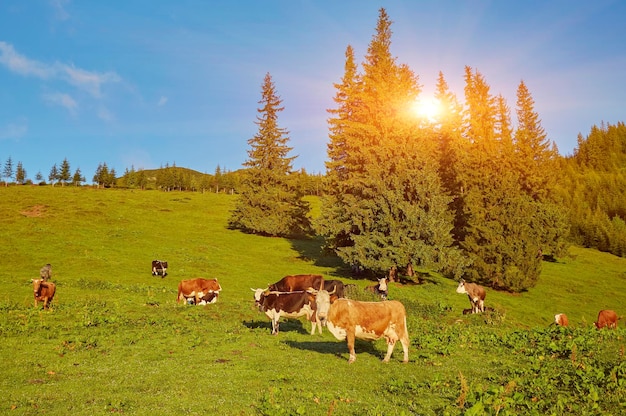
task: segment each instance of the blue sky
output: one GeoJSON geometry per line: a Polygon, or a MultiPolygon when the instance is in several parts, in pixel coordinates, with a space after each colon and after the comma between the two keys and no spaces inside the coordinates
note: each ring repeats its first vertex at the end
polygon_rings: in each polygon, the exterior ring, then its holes
{"type": "Polygon", "coordinates": [[[46,179],[52,166],[68,159],[72,172],[79,167],[90,183],[98,164],[104,162],[119,173],[130,167],[150,169],[173,164],[212,174],[216,168],[238,170],[247,157],[247,140],[258,131],[255,123],[264,75],[269,72],[286,109],[279,115],[279,125],[289,131],[294,167],[323,173],[328,137],[326,109],[333,107],[334,86],[343,75],[346,46],[353,45],[357,61],[362,62],[376,25],[379,8],[384,7],[393,23],[391,53],[418,74],[425,95],[433,93],[438,72],[442,71],[456,97],[463,100],[463,74],[466,64],[482,73],[494,94],[504,95],[515,119],[515,93],[521,79],[527,84],[548,137],[556,142],[562,155],[572,154],[579,132],[586,136],[594,123],[626,121],[626,2],[619,0],[514,1],[314,0],[255,1],[147,0],[107,1],[85,0],[0,0],[0,166],[9,158],[22,164],[31,180],[40,171],[46,179]]]}

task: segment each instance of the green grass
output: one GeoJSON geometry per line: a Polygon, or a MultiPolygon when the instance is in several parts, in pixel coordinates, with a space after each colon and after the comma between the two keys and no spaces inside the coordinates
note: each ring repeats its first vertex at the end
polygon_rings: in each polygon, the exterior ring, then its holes
{"type": "MultiPolygon", "coordinates": [[[[625,330],[597,331],[591,328],[599,309],[609,308],[626,315],[626,259],[572,246],[569,257],[545,264],[538,286],[523,294],[488,292],[486,303],[497,311],[479,316],[462,316],[462,309],[470,307],[466,296],[454,292],[457,283],[433,273],[424,274],[424,284],[390,286],[390,297],[406,304],[411,341],[410,362],[404,366],[399,344],[389,364],[380,363],[386,349],[384,342],[356,342],[357,362],[347,365],[347,346],[327,333],[311,336],[305,319],[283,321],[279,335],[271,336],[269,320],[254,308],[250,288],[263,287],[289,273],[319,273],[363,287],[373,282],[349,279],[336,258],[320,254],[320,240],[300,241],[246,235],[225,227],[234,196],[192,193],[13,186],[0,189],[0,251],[3,255],[0,283],[0,414],[92,415],[118,413],[138,415],[225,414],[389,415],[394,414],[618,414],[626,412],[625,330]],[[218,278],[224,290],[216,304],[199,307],[175,304],[177,281],[195,277],[218,278]],[[33,308],[31,279],[38,277],[39,267],[51,262],[58,293],[49,312],[33,308]],[[157,258],[169,261],[169,275],[163,279],[150,276],[149,263],[157,258]],[[571,330],[549,327],[555,312],[569,315],[571,330]]],[[[312,199],[314,213],[318,200],[312,199]]]]}

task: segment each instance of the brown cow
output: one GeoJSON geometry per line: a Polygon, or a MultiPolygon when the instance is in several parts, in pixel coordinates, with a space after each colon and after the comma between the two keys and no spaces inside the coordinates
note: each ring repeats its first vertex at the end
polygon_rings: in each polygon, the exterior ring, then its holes
{"type": "Polygon", "coordinates": [[[481,286],[477,284],[471,283],[467,283],[462,278],[455,292],[462,294],[467,294],[471,304],[472,312],[473,313],[485,312],[484,300],[486,296],[485,289],[481,286]]]}
{"type": "Polygon", "coordinates": [[[324,280],[322,275],[303,274],[301,275],[289,275],[284,277],[276,283],[269,285],[268,290],[274,292],[282,292],[305,291],[310,288],[320,288],[324,280]]]}
{"type": "Polygon", "coordinates": [[[356,359],[354,347],[355,339],[375,340],[384,337],[388,346],[383,362],[388,362],[392,354],[395,344],[399,340],[402,344],[404,355],[403,362],[408,362],[409,337],[406,324],[406,312],[404,306],[399,301],[365,302],[336,298],[326,290],[318,290],[316,294],[317,315],[322,324],[327,326],[330,332],[339,340],[347,339],[347,344],[350,356],[348,362],[353,363],[356,359]]]}
{"type": "Polygon", "coordinates": [[[255,292],[254,295],[255,303],[261,312],[264,312],[272,322],[272,334],[275,335],[279,333],[279,321],[281,317],[294,318],[305,316],[312,324],[311,335],[314,335],[316,327],[319,329],[319,333],[322,333],[321,325],[317,318],[316,311],[315,299],[314,295],[305,291],[287,292],[272,292],[262,289],[251,289],[255,292]]]}
{"type": "Polygon", "coordinates": [[[187,298],[193,298],[196,305],[201,304],[201,301],[210,294],[215,294],[215,296],[211,296],[211,303],[215,303],[217,301],[217,297],[222,289],[216,278],[212,279],[196,278],[195,279],[183,280],[179,282],[178,289],[177,302],[187,302],[187,298]]]}
{"type": "Polygon", "coordinates": [[[560,313],[555,315],[555,319],[554,323],[559,326],[568,327],[569,324],[567,315],[563,313],[560,313]]]}
{"type": "Polygon", "coordinates": [[[598,314],[597,320],[594,324],[597,329],[601,329],[605,327],[610,328],[616,329],[618,325],[618,317],[615,311],[611,310],[600,310],[598,314]]]}
{"type": "Polygon", "coordinates": [[[35,307],[37,307],[39,302],[42,301],[43,303],[44,309],[48,309],[54,297],[56,289],[56,285],[52,282],[47,282],[42,279],[34,279],[33,282],[33,286],[35,307]]]}

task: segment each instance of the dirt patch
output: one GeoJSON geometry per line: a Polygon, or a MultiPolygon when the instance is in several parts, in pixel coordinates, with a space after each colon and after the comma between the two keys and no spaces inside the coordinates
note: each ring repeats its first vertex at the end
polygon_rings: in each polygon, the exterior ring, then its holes
{"type": "Polygon", "coordinates": [[[46,214],[47,206],[43,205],[36,205],[26,209],[28,210],[21,211],[21,214],[27,217],[41,217],[45,215],[46,214]]]}

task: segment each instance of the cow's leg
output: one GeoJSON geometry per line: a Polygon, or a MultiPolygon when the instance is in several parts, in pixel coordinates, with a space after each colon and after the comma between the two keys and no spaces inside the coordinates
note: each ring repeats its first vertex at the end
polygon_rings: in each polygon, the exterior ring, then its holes
{"type": "Polygon", "coordinates": [[[484,312],[485,310],[484,304],[484,300],[480,299],[478,301],[478,306],[481,312],[484,312]]]}
{"type": "Polygon", "coordinates": [[[387,347],[387,352],[383,360],[385,363],[389,362],[391,356],[393,352],[394,346],[395,348],[396,339],[394,338],[388,338],[387,341],[388,349],[387,347]]]}
{"type": "Polygon", "coordinates": [[[273,318],[272,321],[272,335],[277,335],[279,331],[279,321],[277,318],[273,318]]]}
{"type": "Polygon", "coordinates": [[[356,360],[356,356],[354,347],[355,343],[355,329],[350,329],[352,330],[348,330],[346,336],[347,340],[347,344],[349,352],[349,359],[348,363],[350,364],[354,362],[356,360]]]}

